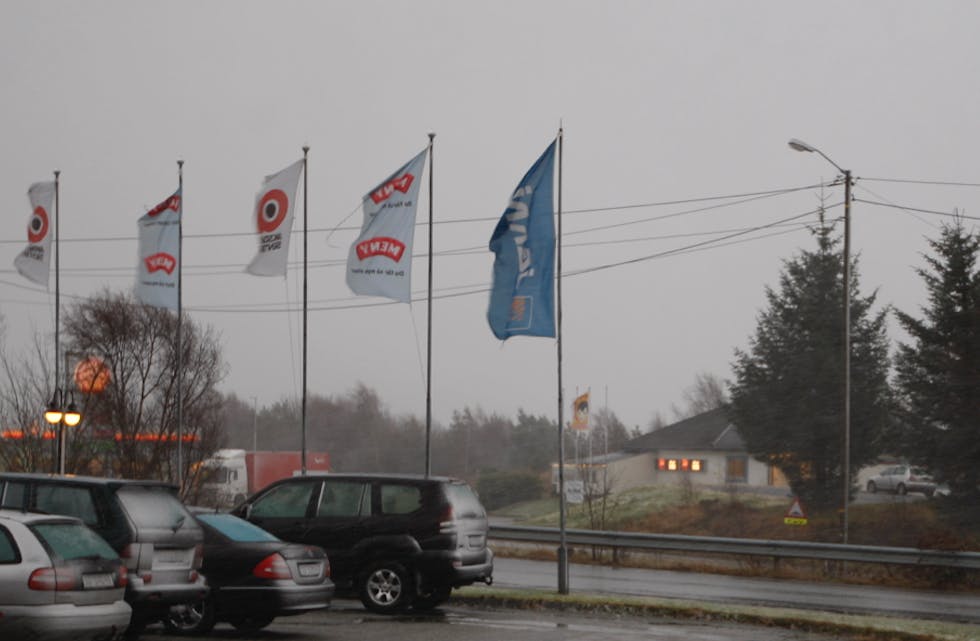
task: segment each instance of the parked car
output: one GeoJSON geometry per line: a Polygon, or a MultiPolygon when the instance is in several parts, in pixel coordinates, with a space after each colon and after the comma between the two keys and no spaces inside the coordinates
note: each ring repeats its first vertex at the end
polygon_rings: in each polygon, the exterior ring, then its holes
{"type": "Polygon", "coordinates": [[[199,574],[203,551],[203,531],[178,498],[176,486],[160,482],[42,474],[0,473],[0,507],[73,516],[80,519],[106,540],[125,562],[128,572],[126,600],[133,609],[127,635],[134,638],[148,623],[166,618],[172,605],[201,601],[207,594],[206,580],[199,574]]]}
{"type": "Polygon", "coordinates": [[[197,604],[174,606],[164,624],[173,633],[206,634],[219,622],[229,622],[240,631],[253,632],[269,625],[276,617],[299,614],[328,607],[334,592],[334,585],[330,578],[330,565],[324,550],[315,546],[287,543],[253,524],[229,514],[206,513],[195,515],[205,533],[203,572],[207,578],[210,590],[207,598],[197,604]]]}
{"type": "Polygon", "coordinates": [[[332,578],[339,593],[358,597],[367,608],[379,612],[395,612],[410,607],[422,610],[431,609],[448,600],[453,588],[480,582],[492,583],[493,553],[487,546],[488,525],[485,510],[470,487],[464,481],[443,477],[343,474],[297,476],[272,483],[232,511],[287,541],[317,545],[325,549],[331,563],[332,578]]]}
{"type": "Polygon", "coordinates": [[[128,571],[117,553],[97,534],[82,523],[79,519],[0,509],[0,639],[84,640],[113,638],[128,627],[132,610],[124,599],[128,571]]]}
{"type": "Polygon", "coordinates": [[[933,496],[938,488],[935,480],[924,468],[906,465],[896,465],[884,469],[880,473],[868,480],[866,488],[869,493],[875,493],[880,490],[894,492],[900,495],[904,495],[909,492],[915,492],[922,493],[929,497],[933,496]]]}

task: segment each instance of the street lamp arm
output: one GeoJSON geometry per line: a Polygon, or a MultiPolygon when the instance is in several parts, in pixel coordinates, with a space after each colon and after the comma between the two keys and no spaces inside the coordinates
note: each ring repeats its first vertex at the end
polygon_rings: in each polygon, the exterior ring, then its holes
{"type": "Polygon", "coordinates": [[[793,138],[788,141],[788,145],[794,150],[804,152],[813,152],[819,154],[839,171],[843,174],[847,174],[848,171],[842,168],[818,148],[798,139],[793,138]]]}

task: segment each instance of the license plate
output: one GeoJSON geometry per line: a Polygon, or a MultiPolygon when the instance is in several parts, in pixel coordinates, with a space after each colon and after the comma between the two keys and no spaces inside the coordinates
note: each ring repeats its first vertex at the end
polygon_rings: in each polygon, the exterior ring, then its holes
{"type": "Polygon", "coordinates": [[[113,575],[109,574],[86,574],[82,576],[83,589],[105,589],[114,587],[113,575]]]}
{"type": "Polygon", "coordinates": [[[182,565],[187,563],[188,553],[186,550],[178,549],[165,549],[161,550],[155,550],[154,561],[161,564],[180,564],[182,565]]]}
{"type": "Polygon", "coordinates": [[[299,573],[301,577],[310,577],[319,576],[322,572],[322,563],[301,563],[299,566],[299,573]]]}

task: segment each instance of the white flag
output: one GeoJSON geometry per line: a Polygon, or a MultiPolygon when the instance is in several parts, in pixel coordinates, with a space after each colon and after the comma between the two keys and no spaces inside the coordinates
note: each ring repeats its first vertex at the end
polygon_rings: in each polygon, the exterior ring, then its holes
{"type": "Polygon", "coordinates": [[[266,177],[256,197],[254,220],[258,243],[258,251],[246,269],[247,273],[260,276],[286,276],[290,234],[293,222],[294,204],[300,173],[303,167],[303,160],[299,160],[281,171],[266,177]]]}
{"type": "Polygon", "coordinates": [[[156,206],[138,220],[139,236],[138,240],[139,262],[135,292],[138,299],[149,305],[177,310],[179,306],[180,241],[181,193],[179,189],[170,197],[156,206]]]}
{"type": "Polygon", "coordinates": [[[14,264],[20,274],[38,284],[48,287],[49,279],[50,253],[52,232],[54,223],[51,214],[56,187],[54,182],[38,182],[30,186],[28,193],[31,209],[27,230],[28,246],[14,259],[14,264]]]}
{"type": "Polygon", "coordinates": [[[349,250],[346,282],[354,294],[383,296],[402,302],[411,302],[411,264],[417,203],[427,148],[385,180],[364,197],[362,206],[364,217],[360,234],[349,250]]]}

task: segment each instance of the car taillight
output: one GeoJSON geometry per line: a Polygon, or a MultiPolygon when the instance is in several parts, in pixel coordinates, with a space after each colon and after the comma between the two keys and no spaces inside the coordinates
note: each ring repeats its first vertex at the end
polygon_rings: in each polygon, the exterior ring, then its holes
{"type": "Polygon", "coordinates": [[[252,574],[258,578],[267,579],[291,579],[291,574],[288,565],[283,557],[276,553],[265,558],[253,568],[252,574]]]}
{"type": "Polygon", "coordinates": [[[28,587],[33,590],[46,591],[62,591],[75,589],[78,583],[76,575],[74,571],[68,568],[41,568],[32,572],[29,578],[28,587]]]}
{"type": "Polygon", "coordinates": [[[200,569],[203,563],[203,550],[204,552],[203,544],[199,544],[195,546],[194,551],[193,564],[192,566],[195,570],[200,569]]]}
{"type": "MultiPolygon", "coordinates": [[[[120,555],[127,569],[134,572],[144,583],[149,584],[152,580],[152,573],[150,569],[139,570],[139,552],[140,548],[139,544],[130,544],[124,548],[120,555]]],[[[127,574],[127,583],[128,581],[128,572],[127,574]]]]}
{"type": "Polygon", "coordinates": [[[451,533],[456,532],[457,528],[454,512],[452,506],[447,506],[444,510],[440,518],[440,533],[451,533]]]}
{"type": "Polygon", "coordinates": [[[117,587],[126,587],[128,584],[128,571],[125,565],[120,565],[118,570],[117,579],[117,587]]]}

